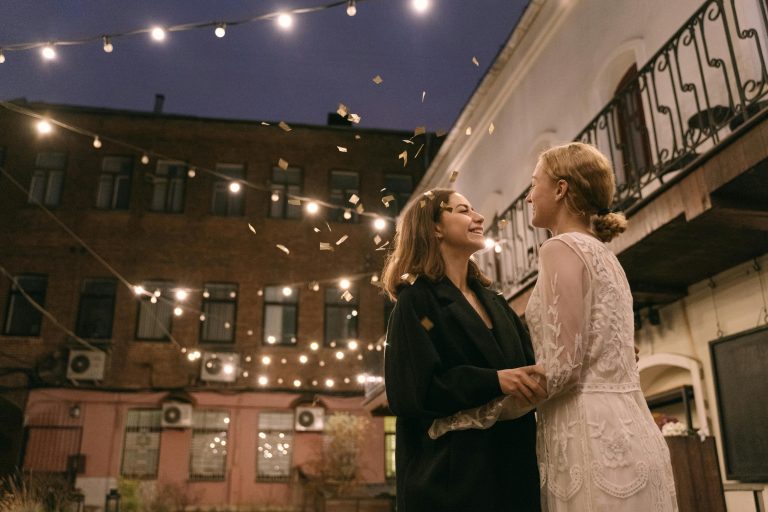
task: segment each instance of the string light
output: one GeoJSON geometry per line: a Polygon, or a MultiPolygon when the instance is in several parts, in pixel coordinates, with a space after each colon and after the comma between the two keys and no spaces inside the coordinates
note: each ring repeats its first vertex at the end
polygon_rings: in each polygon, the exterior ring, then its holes
{"type": "Polygon", "coordinates": [[[346,220],[350,220],[352,218],[352,214],[350,210],[349,209],[345,209],[343,214],[343,218],[346,220]]]}
{"type": "Polygon", "coordinates": [[[268,382],[269,382],[267,377],[262,375],[258,377],[258,384],[262,386],[264,386],[268,384],[268,382]]]}
{"type": "Polygon", "coordinates": [[[224,23],[220,23],[216,28],[214,31],[216,37],[221,38],[223,38],[226,34],[226,24],[224,23]]]}
{"type": "Polygon", "coordinates": [[[4,63],[6,60],[6,58],[1,48],[0,51],[0,64],[4,63]]]}
{"type": "Polygon", "coordinates": [[[348,290],[349,289],[351,285],[350,280],[346,278],[342,278],[339,282],[339,287],[344,290],[348,290]]]}
{"type": "Polygon", "coordinates": [[[229,188],[230,192],[234,193],[238,193],[241,189],[241,187],[240,183],[235,182],[231,182],[229,185],[229,188]]]}
{"type": "Polygon", "coordinates": [[[143,154],[141,158],[141,162],[142,164],[147,165],[149,162],[149,157],[147,154],[143,154]]]}
{"type": "Polygon", "coordinates": [[[385,229],[386,227],[386,222],[384,219],[380,218],[376,218],[374,221],[373,225],[375,230],[377,231],[381,231],[385,229]]]}
{"type": "Polygon", "coordinates": [[[297,379],[296,378],[293,382],[294,387],[298,387],[297,388],[301,386],[301,380],[297,379]]]}
{"type": "Polygon", "coordinates": [[[356,4],[355,0],[348,0],[347,5],[346,12],[348,16],[352,17],[356,15],[357,11],[356,4]]]}
{"type": "Polygon", "coordinates": [[[262,359],[262,364],[266,366],[271,364],[271,357],[269,356],[263,356],[262,359]]]}
{"type": "Polygon", "coordinates": [[[183,311],[181,307],[176,307],[175,309],[174,307],[174,312],[175,316],[181,316],[183,313],[183,311]]]}
{"type": "Polygon", "coordinates": [[[313,215],[317,213],[319,209],[319,205],[315,202],[313,201],[306,204],[306,210],[308,213],[313,215]]]}
{"type": "Polygon", "coordinates": [[[293,292],[292,288],[288,286],[284,286],[282,290],[282,294],[287,297],[291,296],[293,292]]]}
{"type": "Polygon", "coordinates": [[[175,296],[177,300],[182,301],[186,300],[188,296],[188,292],[185,290],[181,289],[176,291],[175,296]]]}
{"type": "Polygon", "coordinates": [[[139,286],[134,286],[134,293],[137,295],[142,295],[146,293],[146,291],[143,287],[139,286]]]}
{"type": "Polygon", "coordinates": [[[417,12],[421,14],[425,13],[429,9],[430,5],[430,0],[412,0],[412,8],[417,12]]]}
{"type": "Polygon", "coordinates": [[[280,198],[278,192],[273,192],[271,195],[271,200],[274,202],[278,202],[280,198]]]}
{"type": "Polygon", "coordinates": [[[335,353],[335,357],[339,360],[343,360],[344,358],[344,353],[340,351],[338,351],[335,353]]]}
{"type": "Polygon", "coordinates": [[[102,39],[103,45],[103,51],[106,53],[112,53],[114,48],[110,37],[105,35],[102,39]]]}
{"type": "Polygon", "coordinates": [[[358,342],[354,340],[351,340],[348,344],[348,348],[351,350],[357,350],[358,348],[358,342]]]}
{"type": "Polygon", "coordinates": [[[319,344],[316,342],[314,341],[310,343],[310,349],[313,351],[317,351],[319,348],[319,344]]]}
{"type": "Polygon", "coordinates": [[[151,31],[151,37],[156,41],[161,41],[165,40],[166,36],[166,32],[163,28],[159,27],[154,27],[151,31]]]}
{"type": "Polygon", "coordinates": [[[299,361],[301,364],[305,364],[308,362],[308,358],[307,356],[302,354],[302,355],[299,356],[299,361]]]}
{"type": "Polygon", "coordinates": [[[53,60],[55,59],[57,55],[55,50],[52,44],[47,44],[41,49],[41,53],[42,57],[46,60],[53,60]]]}
{"type": "Polygon", "coordinates": [[[39,133],[45,135],[49,134],[52,132],[53,128],[50,122],[44,119],[38,122],[36,126],[39,133]]]}
{"type": "Polygon", "coordinates": [[[325,383],[326,387],[331,388],[335,385],[334,380],[329,378],[330,379],[326,379],[325,383]]]}
{"type": "Polygon", "coordinates": [[[98,136],[95,136],[93,142],[93,146],[95,149],[99,149],[102,147],[102,143],[98,136]]]}
{"type": "Polygon", "coordinates": [[[277,23],[280,28],[284,30],[287,30],[291,28],[293,24],[293,19],[291,15],[286,13],[282,13],[277,16],[277,23]]]}

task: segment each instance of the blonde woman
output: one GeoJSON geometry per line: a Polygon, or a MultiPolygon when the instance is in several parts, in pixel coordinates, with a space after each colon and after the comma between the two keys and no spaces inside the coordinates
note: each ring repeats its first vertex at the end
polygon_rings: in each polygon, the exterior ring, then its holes
{"type": "MultiPolygon", "coordinates": [[[[532,225],[549,230],[553,236],[540,247],[538,279],[525,312],[538,362],[545,369],[548,398],[537,405],[537,454],[540,471],[543,510],[555,512],[569,511],[656,512],[678,510],[668,449],[640,390],[639,375],[635,361],[632,298],[626,276],[616,256],[604,245],[626,229],[625,216],[608,211],[615,191],[614,176],[609,160],[594,147],[580,142],[549,149],[540,156],[526,201],[532,205],[532,225]]],[[[510,399],[496,400],[483,407],[434,422],[431,432],[434,437],[460,428],[486,428],[497,421],[525,412],[530,406],[510,399]]]]}

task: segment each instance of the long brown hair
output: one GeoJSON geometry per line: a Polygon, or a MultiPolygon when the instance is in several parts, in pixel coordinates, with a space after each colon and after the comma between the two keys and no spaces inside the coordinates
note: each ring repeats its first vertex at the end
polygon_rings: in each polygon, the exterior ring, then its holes
{"type": "MultiPolygon", "coordinates": [[[[429,191],[409,206],[403,214],[393,240],[393,249],[386,259],[382,273],[382,286],[389,297],[395,302],[400,287],[408,283],[401,277],[406,273],[413,277],[423,276],[434,282],[440,280],[445,274],[445,264],[440,251],[440,246],[436,233],[436,225],[440,220],[443,210],[442,204],[447,204],[455,191],[451,189],[437,188],[429,191]]],[[[484,286],[490,286],[491,280],[481,272],[475,263],[469,260],[468,277],[476,279],[484,286]]]]}

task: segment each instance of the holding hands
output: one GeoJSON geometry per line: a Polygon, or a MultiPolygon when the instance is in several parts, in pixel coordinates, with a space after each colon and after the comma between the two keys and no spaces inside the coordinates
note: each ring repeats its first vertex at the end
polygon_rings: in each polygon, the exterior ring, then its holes
{"type": "Polygon", "coordinates": [[[547,398],[546,383],[546,375],[542,365],[531,365],[523,367],[501,370],[497,372],[501,389],[504,394],[513,397],[516,402],[522,406],[534,406],[547,398]]]}

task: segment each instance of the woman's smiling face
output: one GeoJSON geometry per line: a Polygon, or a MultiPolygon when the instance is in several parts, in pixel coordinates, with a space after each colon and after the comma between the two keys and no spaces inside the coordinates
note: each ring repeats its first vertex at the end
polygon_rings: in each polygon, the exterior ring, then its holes
{"type": "Polygon", "coordinates": [[[483,227],[484,217],[473,209],[471,203],[461,194],[456,192],[451,195],[446,208],[444,207],[437,225],[438,235],[441,239],[442,244],[458,250],[464,249],[471,254],[485,247],[483,227]]]}

